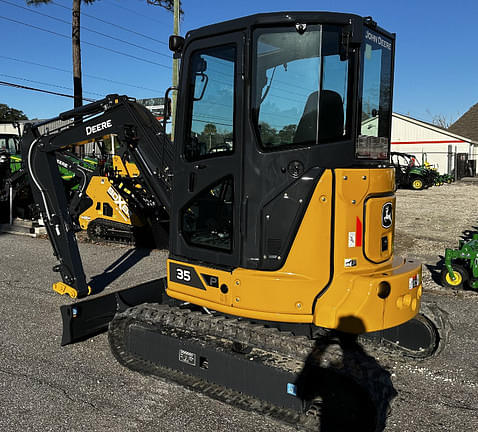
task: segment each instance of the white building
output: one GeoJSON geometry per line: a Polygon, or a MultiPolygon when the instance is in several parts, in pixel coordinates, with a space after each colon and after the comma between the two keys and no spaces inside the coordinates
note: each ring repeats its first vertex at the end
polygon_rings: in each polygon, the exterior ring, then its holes
{"type": "Polygon", "coordinates": [[[10,122],[2,122],[4,121],[0,122],[0,136],[1,134],[10,135],[19,135],[23,132],[23,128],[26,121],[10,122]]]}
{"type": "Polygon", "coordinates": [[[455,168],[455,162],[456,154],[467,154],[469,160],[474,160],[478,159],[478,142],[462,136],[453,133],[429,123],[425,122],[403,115],[396,113],[392,113],[392,126],[391,151],[412,154],[416,156],[419,162],[423,163],[426,161],[437,167],[440,173],[451,173],[455,168]]]}

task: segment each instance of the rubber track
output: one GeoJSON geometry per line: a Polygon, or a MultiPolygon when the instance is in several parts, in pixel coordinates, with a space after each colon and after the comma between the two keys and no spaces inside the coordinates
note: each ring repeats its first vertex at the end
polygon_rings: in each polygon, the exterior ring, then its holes
{"type": "MultiPolygon", "coordinates": [[[[193,376],[142,359],[129,352],[126,343],[130,325],[139,325],[171,335],[186,334],[205,343],[212,344],[211,337],[221,341],[238,342],[248,347],[268,352],[273,366],[297,373],[301,370],[306,359],[310,361],[318,344],[304,337],[296,337],[292,334],[250,323],[244,320],[206,314],[160,304],[143,304],[117,314],[110,323],[108,336],[112,351],[117,360],[126,367],[144,374],[153,375],[173,381],[193,390],[248,411],[253,411],[273,417],[283,422],[297,425],[306,430],[318,431],[320,423],[320,406],[312,406],[306,414],[283,408],[193,376]]],[[[333,368],[338,373],[354,382],[367,392],[375,411],[375,428],[370,430],[383,431],[390,402],[396,393],[390,380],[390,374],[378,365],[374,359],[361,350],[348,350],[346,355],[338,344],[330,344],[320,352],[319,361],[321,367],[333,368]]]]}
{"type": "Polygon", "coordinates": [[[131,225],[121,223],[107,220],[103,219],[96,219],[88,225],[87,234],[90,239],[91,240],[96,242],[103,241],[111,243],[127,245],[135,245],[135,240],[131,225]],[[116,231],[120,231],[123,233],[119,236],[114,236],[113,234],[104,236],[98,236],[93,232],[93,228],[94,227],[90,228],[93,224],[102,227],[107,233],[111,233],[112,230],[116,231]]]}

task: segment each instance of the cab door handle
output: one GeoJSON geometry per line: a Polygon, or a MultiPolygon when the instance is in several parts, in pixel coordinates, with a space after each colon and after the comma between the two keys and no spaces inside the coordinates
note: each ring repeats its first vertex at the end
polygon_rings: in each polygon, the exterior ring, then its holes
{"type": "Polygon", "coordinates": [[[195,187],[196,177],[196,173],[192,172],[190,172],[188,186],[188,190],[189,192],[193,192],[195,187]]]}

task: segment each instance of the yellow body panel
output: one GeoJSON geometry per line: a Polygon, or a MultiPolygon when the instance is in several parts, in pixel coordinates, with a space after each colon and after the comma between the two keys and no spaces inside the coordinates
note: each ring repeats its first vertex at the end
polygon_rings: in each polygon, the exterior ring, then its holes
{"type": "MultiPolygon", "coordinates": [[[[394,210],[395,204],[394,190],[395,186],[393,169],[379,169],[345,169],[327,170],[322,176],[316,187],[288,256],[282,268],[276,271],[261,271],[238,268],[228,272],[197,265],[184,264],[194,270],[203,285],[202,289],[171,280],[171,269],[168,273],[168,295],[226,313],[255,319],[288,322],[309,323],[328,328],[338,328],[345,331],[355,332],[374,331],[395,326],[411,319],[419,310],[421,291],[421,264],[393,257],[394,210]],[[204,275],[214,276],[219,281],[217,287],[208,286],[204,275]],[[389,227],[383,220],[383,214],[392,217],[389,227]],[[226,285],[228,289],[220,290],[221,285],[226,285]]],[[[180,261],[168,260],[168,269],[174,264],[183,265],[180,261]]]]}
{"type": "Polygon", "coordinates": [[[116,155],[112,156],[112,161],[113,167],[117,172],[120,176],[132,177],[138,177],[139,175],[139,171],[135,163],[127,162],[124,164],[120,156],[116,155]]]}
{"type": "Polygon", "coordinates": [[[130,211],[126,202],[110,182],[107,177],[99,176],[93,176],[87,188],[86,193],[93,202],[93,204],[79,216],[79,222],[80,226],[83,230],[87,229],[89,223],[98,218],[100,218],[129,225],[133,224],[138,225],[140,221],[133,220],[130,211]],[[113,210],[111,215],[105,214],[105,204],[113,210]]]}

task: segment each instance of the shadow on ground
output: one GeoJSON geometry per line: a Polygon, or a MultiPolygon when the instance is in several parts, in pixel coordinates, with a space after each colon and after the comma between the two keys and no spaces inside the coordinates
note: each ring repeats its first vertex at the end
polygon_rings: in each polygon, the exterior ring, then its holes
{"type": "Polygon", "coordinates": [[[109,285],[133,267],[143,259],[151,254],[151,249],[136,248],[127,250],[123,255],[111,264],[99,275],[93,276],[89,283],[92,290],[92,294],[96,294],[101,292],[109,285]]]}
{"type": "Polygon", "coordinates": [[[473,225],[472,230],[464,230],[461,235],[460,238],[466,242],[471,240],[473,239],[473,235],[478,234],[478,227],[474,226],[473,225]]]}
{"type": "MultiPolygon", "coordinates": [[[[307,358],[305,365],[296,382],[297,386],[297,396],[311,403],[307,414],[318,417],[321,432],[352,431],[374,432],[384,430],[391,401],[397,394],[390,377],[390,373],[381,366],[374,358],[367,354],[357,340],[358,336],[340,332],[332,332],[327,335],[317,339],[314,349],[307,358]]],[[[363,327],[363,323],[355,317],[341,318],[341,322],[348,321],[345,327],[349,329],[351,320],[363,327]]]]}
{"type": "Polygon", "coordinates": [[[425,264],[425,266],[429,271],[431,275],[433,281],[438,285],[442,285],[441,276],[442,269],[444,268],[444,264],[445,260],[444,256],[440,255],[438,261],[434,264],[425,264]]]}

